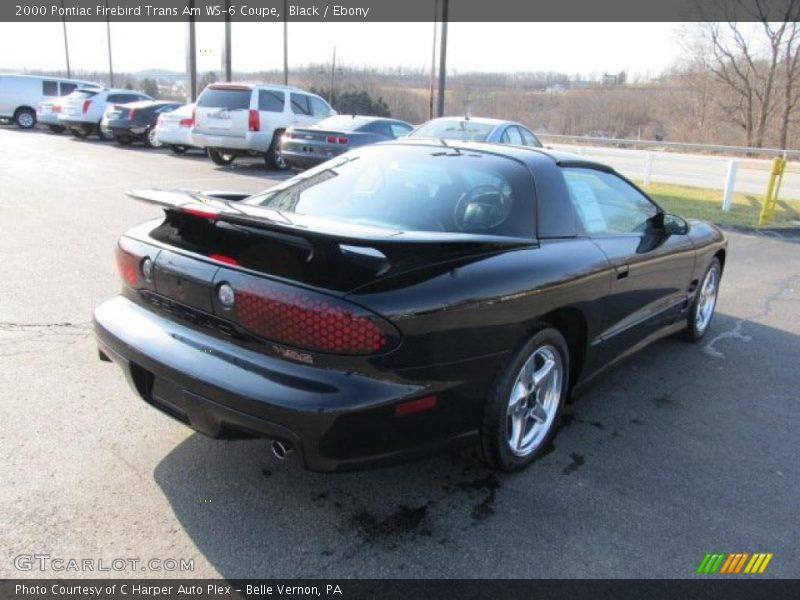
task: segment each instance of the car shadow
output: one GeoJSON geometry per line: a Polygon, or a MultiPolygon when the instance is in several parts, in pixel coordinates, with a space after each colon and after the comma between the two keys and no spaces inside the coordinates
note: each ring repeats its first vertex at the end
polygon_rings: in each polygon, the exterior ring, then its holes
{"type": "MultiPolygon", "coordinates": [[[[755,503],[761,496],[759,455],[784,452],[792,443],[788,432],[775,435],[772,420],[763,417],[755,422],[745,416],[747,403],[763,394],[762,383],[751,375],[767,368],[777,381],[791,381],[792,365],[784,364],[785,377],[776,371],[775,357],[798,347],[797,335],[719,313],[702,343],[692,344],[673,337],[658,341],[610,371],[563,413],[560,434],[537,462],[521,474],[497,474],[484,467],[473,450],[383,469],[343,474],[318,474],[304,471],[295,461],[272,458],[268,441],[217,441],[192,433],[157,465],[154,476],[182,528],[222,577],[424,577],[575,576],[576,572],[557,557],[581,554],[586,539],[622,537],[631,549],[618,551],[622,573],[656,576],[670,573],[667,563],[655,569],[644,551],[657,535],[662,548],[710,543],[716,522],[709,514],[727,510],[725,519],[754,519],[747,509],[750,491],[742,491],[740,474],[747,471],[755,503]],[[717,467],[739,449],[737,469],[722,473],[717,467]],[[522,546],[531,552],[520,564],[522,546]],[[738,448],[752,438],[755,448],[738,448]],[[651,522],[652,531],[635,523],[651,522]],[[471,554],[475,561],[456,559],[471,554]]],[[[790,409],[791,390],[774,402],[777,416],[790,409]]],[[[784,500],[773,483],[772,492],[784,500]]],[[[776,385],[772,395],[785,391],[776,385]]]]}

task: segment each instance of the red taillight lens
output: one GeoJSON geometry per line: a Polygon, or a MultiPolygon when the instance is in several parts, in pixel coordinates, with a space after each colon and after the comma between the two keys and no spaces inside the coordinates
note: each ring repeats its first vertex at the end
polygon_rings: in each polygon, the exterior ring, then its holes
{"type": "Polygon", "coordinates": [[[193,107],[191,117],[182,119],[179,122],[179,126],[184,127],[194,127],[195,123],[196,108],[193,107]]]}
{"type": "Polygon", "coordinates": [[[241,325],[260,337],[304,349],[343,354],[373,354],[385,349],[394,335],[389,324],[359,307],[325,296],[250,278],[235,282],[235,314],[241,325]]]}
{"type": "Polygon", "coordinates": [[[115,255],[117,268],[122,279],[125,284],[132,287],[136,287],[142,282],[142,278],[140,270],[140,258],[126,251],[118,244],[115,255]]]}
{"type": "Polygon", "coordinates": [[[326,142],[329,143],[333,144],[336,143],[337,137],[338,136],[328,135],[326,138],[326,142]]]}
{"type": "Polygon", "coordinates": [[[256,132],[260,130],[260,118],[259,111],[250,109],[248,115],[248,127],[250,131],[256,132]]]}
{"type": "Polygon", "coordinates": [[[337,143],[342,144],[347,144],[349,141],[348,137],[340,136],[337,139],[337,143]]]}
{"type": "Polygon", "coordinates": [[[52,107],[52,112],[59,113],[62,111],[62,106],[60,105],[56,105],[52,107]]]}
{"type": "Polygon", "coordinates": [[[350,141],[347,137],[343,136],[328,135],[326,138],[326,142],[332,144],[346,144],[350,141]]]}
{"type": "Polygon", "coordinates": [[[89,109],[91,105],[92,101],[90,100],[85,100],[82,107],[82,113],[84,113],[85,114],[89,109]]]}
{"type": "Polygon", "coordinates": [[[129,112],[128,118],[131,119],[133,119],[134,118],[136,113],[136,109],[130,109],[129,112]]]}

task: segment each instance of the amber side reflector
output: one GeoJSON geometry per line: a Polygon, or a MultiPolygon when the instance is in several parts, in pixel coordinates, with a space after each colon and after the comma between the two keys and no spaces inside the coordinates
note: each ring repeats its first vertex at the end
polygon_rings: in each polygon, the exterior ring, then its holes
{"type": "Polygon", "coordinates": [[[430,410],[436,407],[437,403],[437,398],[435,395],[432,395],[400,403],[395,406],[395,416],[398,417],[430,410]]]}

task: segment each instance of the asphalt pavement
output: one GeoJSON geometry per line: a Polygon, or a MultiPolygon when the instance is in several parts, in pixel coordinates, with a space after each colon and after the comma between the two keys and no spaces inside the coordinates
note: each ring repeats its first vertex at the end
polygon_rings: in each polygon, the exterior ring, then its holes
{"type": "Polygon", "coordinates": [[[126,188],[175,186],[253,191],[269,186],[282,175],[266,172],[260,162],[219,169],[203,156],[173,156],[169,153],[0,126],[0,540],[0,577],[152,576],[243,577],[691,577],[707,552],[774,552],[764,577],[800,577],[800,463],[798,459],[800,334],[800,245],[777,237],[733,232],[716,316],[706,339],[697,345],[671,338],[655,343],[607,375],[569,408],[553,449],[526,472],[499,476],[483,468],[469,451],[375,471],[334,475],[308,473],[291,461],[277,462],[265,441],[217,441],[206,438],[150,408],[129,389],[118,367],[98,360],[90,323],[92,309],[120,289],[112,255],[116,239],[125,229],[160,213],[123,195],[126,188]],[[33,555],[111,563],[116,559],[192,561],[193,572],[165,571],[140,563],[114,572],[42,571],[17,557],[33,555]]]}

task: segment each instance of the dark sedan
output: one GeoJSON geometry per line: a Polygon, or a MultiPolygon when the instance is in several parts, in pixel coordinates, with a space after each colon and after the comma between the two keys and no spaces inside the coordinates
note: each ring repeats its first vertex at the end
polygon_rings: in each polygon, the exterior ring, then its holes
{"type": "Polygon", "coordinates": [[[408,137],[482,142],[537,147],[542,147],[540,140],[525,126],[516,122],[496,119],[465,116],[466,117],[444,117],[430,120],[416,128],[408,137]]]}
{"type": "Polygon", "coordinates": [[[314,125],[307,127],[291,127],[284,133],[281,144],[281,156],[289,167],[296,169],[310,168],[354,148],[373,143],[397,139],[406,136],[413,130],[413,126],[400,120],[379,117],[338,115],[325,119],[314,125]]]}
{"type": "Polygon", "coordinates": [[[159,147],[163,145],[158,140],[155,134],[155,129],[158,118],[161,114],[168,113],[182,106],[182,103],[163,101],[143,101],[120,105],[111,105],[107,108],[100,126],[110,132],[116,142],[125,145],[141,140],[147,147],[159,147]]]}
{"type": "Polygon", "coordinates": [[[232,193],[152,190],[130,192],[133,197],[162,206],[166,216],[129,230],[118,240],[117,261],[123,284],[122,293],[98,307],[93,318],[101,358],[118,362],[136,392],[151,406],[212,437],[267,437],[280,458],[293,452],[307,469],[330,471],[376,466],[478,443],[487,462],[500,470],[519,470],[547,450],[565,401],[608,367],[657,338],[678,332],[695,341],[708,331],[726,258],[726,240],[716,227],[666,213],[640,189],[612,169],[577,156],[547,150],[471,143],[406,140],[362,147],[253,196],[232,193]]]}

